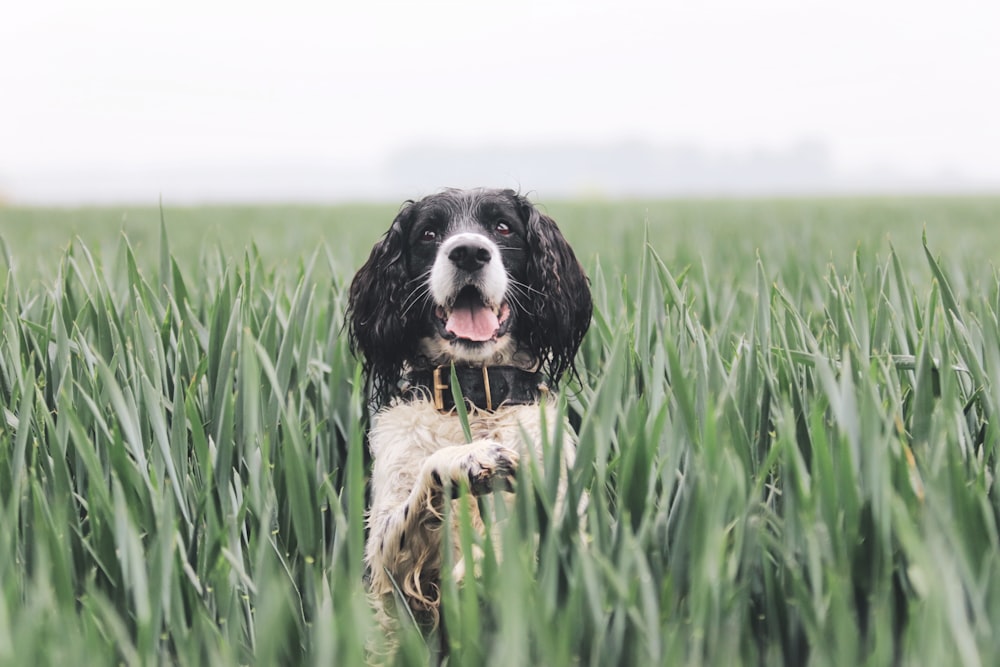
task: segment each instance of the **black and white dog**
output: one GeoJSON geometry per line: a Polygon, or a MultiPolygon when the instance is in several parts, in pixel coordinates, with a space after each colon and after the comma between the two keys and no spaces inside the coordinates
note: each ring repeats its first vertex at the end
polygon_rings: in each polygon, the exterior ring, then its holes
{"type": "MultiPolygon", "coordinates": [[[[578,260],[553,221],[513,190],[448,190],[405,205],[353,280],[349,295],[349,323],[352,346],[361,355],[376,408],[368,440],[374,460],[366,553],[372,598],[385,628],[392,628],[391,598],[398,589],[416,616],[437,623],[441,569],[441,527],[446,488],[467,482],[473,494],[510,490],[520,456],[532,448],[541,463],[542,425],[564,434],[560,443],[563,470],[573,462],[576,441],[567,425],[557,429],[556,401],[545,397],[567,372],[575,373],[574,358],[591,320],[592,304],[587,280],[578,260]],[[452,364],[468,409],[473,440],[468,443],[455,409],[450,381],[452,364]]],[[[470,506],[477,529],[483,529],[476,502],[470,506]]],[[[461,578],[466,567],[456,552],[456,576],[461,578]]]]}

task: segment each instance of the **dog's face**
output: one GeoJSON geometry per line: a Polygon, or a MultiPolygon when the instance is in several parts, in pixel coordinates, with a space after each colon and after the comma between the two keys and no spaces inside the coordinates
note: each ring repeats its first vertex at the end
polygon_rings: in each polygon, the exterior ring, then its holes
{"type": "Polygon", "coordinates": [[[511,307],[524,292],[526,284],[526,227],[509,196],[483,194],[475,197],[455,198],[431,197],[422,201],[411,229],[410,275],[428,277],[415,290],[425,289],[433,307],[430,319],[433,326],[422,332],[419,351],[433,366],[448,363],[508,363],[517,350],[517,310],[511,307]]]}
{"type": "Polygon", "coordinates": [[[552,220],[512,190],[448,190],[405,205],[351,284],[349,309],[352,344],[363,355],[378,401],[387,400],[404,367],[427,368],[450,363],[481,365],[514,365],[524,368],[543,367],[553,385],[573,366],[573,359],[590,321],[592,306],[586,278],[573,252],[552,220]]]}

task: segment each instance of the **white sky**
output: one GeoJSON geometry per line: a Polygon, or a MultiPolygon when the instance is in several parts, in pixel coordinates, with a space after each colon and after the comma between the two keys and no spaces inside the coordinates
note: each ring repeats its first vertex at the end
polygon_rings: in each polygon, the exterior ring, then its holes
{"type": "Polygon", "coordinates": [[[36,169],[99,166],[182,164],[198,161],[313,159],[374,164],[395,148],[415,143],[596,142],[624,139],[693,143],[714,150],[784,147],[804,138],[827,142],[839,168],[882,166],[921,171],[949,169],[1000,182],[1000,2],[873,0],[719,0],[590,2],[511,0],[492,2],[285,1],[278,3],[190,1],[24,0],[0,8],[0,174],[36,169]]]}

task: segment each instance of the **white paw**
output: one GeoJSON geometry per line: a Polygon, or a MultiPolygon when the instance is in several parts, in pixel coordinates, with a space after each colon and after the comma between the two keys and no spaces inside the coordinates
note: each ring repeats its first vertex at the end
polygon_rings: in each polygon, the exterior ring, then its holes
{"type": "Polygon", "coordinates": [[[472,493],[476,495],[484,495],[496,490],[512,491],[514,476],[518,467],[519,453],[492,441],[486,441],[449,449],[448,462],[441,461],[442,465],[434,466],[431,473],[434,483],[440,487],[447,478],[455,487],[463,481],[467,482],[472,493]]]}

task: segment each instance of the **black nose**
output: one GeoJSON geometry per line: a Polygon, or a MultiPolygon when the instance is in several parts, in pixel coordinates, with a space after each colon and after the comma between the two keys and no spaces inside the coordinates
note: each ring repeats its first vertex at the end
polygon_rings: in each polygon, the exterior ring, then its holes
{"type": "Polygon", "coordinates": [[[456,266],[465,271],[470,272],[476,271],[480,269],[491,260],[491,253],[489,249],[482,246],[471,244],[466,244],[454,247],[449,253],[448,257],[456,266]]]}

